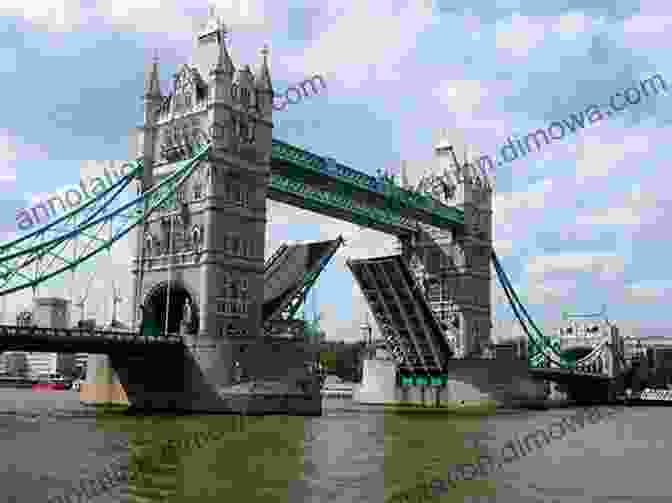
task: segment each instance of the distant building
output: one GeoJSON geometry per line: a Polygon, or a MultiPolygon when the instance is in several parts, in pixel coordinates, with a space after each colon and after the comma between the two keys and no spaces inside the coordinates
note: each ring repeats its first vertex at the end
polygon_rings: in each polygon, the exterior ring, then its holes
{"type": "Polygon", "coordinates": [[[0,374],[7,374],[13,376],[23,376],[28,374],[29,367],[25,352],[13,351],[9,351],[0,355],[0,374]]]}
{"type": "MultiPolygon", "coordinates": [[[[69,300],[60,298],[35,298],[32,312],[28,311],[23,311],[17,315],[17,325],[32,325],[51,328],[70,328],[69,300]]],[[[33,376],[37,376],[41,374],[58,373],[68,376],[73,374],[75,370],[75,355],[67,353],[24,352],[28,367],[28,373],[33,376]]]]}

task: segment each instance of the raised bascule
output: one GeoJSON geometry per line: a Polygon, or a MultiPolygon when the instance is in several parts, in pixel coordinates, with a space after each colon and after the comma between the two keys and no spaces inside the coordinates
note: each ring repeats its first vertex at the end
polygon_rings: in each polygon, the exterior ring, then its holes
{"type": "MultiPolygon", "coordinates": [[[[400,245],[399,255],[347,261],[394,359],[392,370],[368,361],[364,374],[378,383],[363,384],[360,400],[378,401],[392,388],[408,391],[398,380],[419,378],[423,398],[426,384],[435,386],[437,400],[447,381],[463,378],[482,387],[495,375],[508,376],[508,387],[529,387],[533,396],[541,389],[528,376],[526,363],[514,372],[515,362],[490,363],[480,358],[491,337],[491,261],[514,309],[519,302],[492,250],[492,187],[477,169],[460,165],[446,137],[435,146],[437,169],[414,187],[385,178],[374,177],[273,138],[273,89],[266,47],[254,72],[249,65],[236,69],[228,53],[225,26],[212,17],[196,36],[192,61],[178,68],[169,93],[162,92],[157,59],[147,74],[144,96],[144,122],[134,138],[130,173],[77,209],[12,242],[0,244],[0,296],[36,286],[78,266],[131,233],[136,249],[131,269],[134,280],[134,332],[0,326],[0,350],[32,348],[93,353],[81,397],[87,403],[130,403],[134,408],[218,412],[321,414],[320,379],[312,370],[309,343],[281,335],[291,330],[297,311],[318,275],[344,242],[342,238],[321,242],[284,245],[264,261],[267,198],[395,235],[400,245]],[[122,198],[133,181],[139,184],[138,194],[129,201],[122,198]]],[[[527,334],[543,356],[551,358],[556,350],[533,332],[527,334]]],[[[561,370],[575,373],[577,369],[559,357],[561,370]]]]}

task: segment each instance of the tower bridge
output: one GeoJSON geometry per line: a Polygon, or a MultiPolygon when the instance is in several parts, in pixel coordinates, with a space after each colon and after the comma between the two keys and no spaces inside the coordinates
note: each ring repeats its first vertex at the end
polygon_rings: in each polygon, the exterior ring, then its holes
{"type": "MultiPolygon", "coordinates": [[[[248,64],[236,69],[228,53],[225,26],[212,18],[197,35],[191,63],[180,66],[167,96],[162,93],[157,59],[147,73],[143,98],[144,120],[133,142],[131,169],[127,175],[77,209],[12,242],[0,244],[0,296],[39,285],[76,267],[131,234],[136,249],[132,260],[134,332],[0,328],[0,348],[64,347],[107,354],[94,357],[81,395],[86,402],[109,401],[112,396],[140,408],[222,412],[292,412],[320,414],[319,380],[305,368],[310,355],[304,344],[271,336],[274,326],[290,323],[312,284],[342,243],[343,239],[282,247],[265,262],[266,198],[397,236],[400,255],[347,261],[400,370],[408,373],[447,375],[460,358],[474,358],[491,341],[490,263],[498,264],[492,248],[492,187],[480,173],[461,167],[446,137],[435,148],[437,169],[414,187],[367,175],[334,160],[273,139],[273,89],[266,48],[254,73],[248,64]],[[170,354],[170,378],[146,375],[158,346],[170,354]],[[119,196],[135,181],[139,194],[128,202],[119,196]]],[[[543,361],[555,350],[531,334],[543,361]]],[[[497,273],[505,289],[510,286],[500,266],[497,273]]]]}

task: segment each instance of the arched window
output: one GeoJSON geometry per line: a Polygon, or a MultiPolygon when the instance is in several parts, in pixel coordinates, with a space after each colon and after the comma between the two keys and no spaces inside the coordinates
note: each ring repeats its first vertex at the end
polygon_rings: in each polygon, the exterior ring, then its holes
{"type": "Polygon", "coordinates": [[[194,200],[200,200],[202,197],[202,185],[200,182],[196,182],[198,183],[194,184],[193,191],[193,196],[194,200]]]}
{"type": "Polygon", "coordinates": [[[236,236],[232,237],[232,254],[235,255],[239,255],[240,253],[240,238],[236,236]]]}
{"type": "Polygon", "coordinates": [[[151,257],[153,250],[153,238],[150,234],[146,234],[145,239],[145,244],[144,242],[145,247],[144,251],[145,257],[151,257]]]}
{"type": "Polygon", "coordinates": [[[17,325],[25,327],[32,326],[33,314],[29,311],[22,311],[16,316],[17,325]]]}
{"type": "Polygon", "coordinates": [[[202,230],[200,226],[197,225],[192,228],[192,233],[191,237],[193,245],[194,250],[199,252],[202,246],[202,230]]]}
{"type": "Polygon", "coordinates": [[[249,286],[247,278],[242,278],[240,281],[240,296],[241,300],[246,301],[248,298],[248,286],[249,286]]]}

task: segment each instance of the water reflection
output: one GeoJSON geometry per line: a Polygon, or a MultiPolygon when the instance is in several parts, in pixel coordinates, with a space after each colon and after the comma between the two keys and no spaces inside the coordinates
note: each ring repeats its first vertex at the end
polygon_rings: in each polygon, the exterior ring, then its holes
{"type": "Polygon", "coordinates": [[[228,496],[241,501],[290,501],[287,493],[290,482],[302,479],[303,467],[304,418],[279,416],[256,417],[234,416],[204,416],[124,418],[101,417],[97,422],[103,429],[125,432],[129,439],[128,483],[127,496],[130,502],[158,502],[221,501],[228,496]]]}

